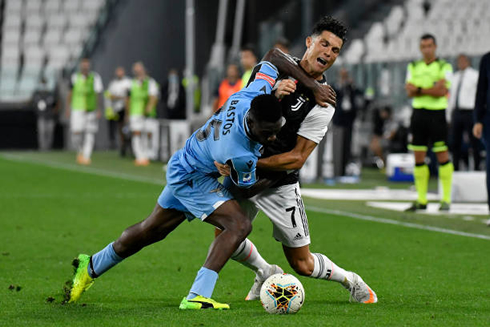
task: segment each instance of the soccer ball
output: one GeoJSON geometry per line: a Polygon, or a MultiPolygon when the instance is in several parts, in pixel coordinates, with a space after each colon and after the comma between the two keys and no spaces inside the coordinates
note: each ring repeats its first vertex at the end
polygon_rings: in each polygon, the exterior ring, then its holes
{"type": "Polygon", "coordinates": [[[266,279],[261,288],[260,295],[260,299],[263,307],[269,314],[289,314],[298,312],[304,303],[305,296],[304,289],[300,281],[294,276],[290,274],[282,273],[284,274],[275,274],[266,279]]]}

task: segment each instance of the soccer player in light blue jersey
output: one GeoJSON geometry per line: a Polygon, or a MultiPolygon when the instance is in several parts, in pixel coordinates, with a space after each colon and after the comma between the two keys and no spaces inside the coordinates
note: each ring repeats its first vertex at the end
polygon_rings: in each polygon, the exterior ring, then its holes
{"type": "Polygon", "coordinates": [[[216,302],[211,297],[219,272],[235,250],[251,231],[251,224],[229,192],[218,181],[219,174],[213,161],[227,162],[232,168],[231,179],[239,187],[246,188],[256,183],[255,168],[262,145],[274,141],[284,122],[278,100],[270,94],[278,74],[276,67],[267,62],[263,62],[254,82],[247,88],[233,95],[221,110],[213,116],[187,140],[185,147],[174,154],[168,163],[167,184],[161,194],[153,211],[148,218],[126,229],[119,238],[97,253],[91,256],[80,254],[74,262],[76,269],[71,288],[67,296],[66,302],[76,302],[84,291],[92,285],[95,279],[120,262],[145,247],[163,239],[186,219],[191,220],[195,217],[220,228],[223,232],[212,244],[205,262],[198,274],[189,294],[180,305],[180,309],[199,309],[203,308],[228,309],[229,305],[216,302]]]}

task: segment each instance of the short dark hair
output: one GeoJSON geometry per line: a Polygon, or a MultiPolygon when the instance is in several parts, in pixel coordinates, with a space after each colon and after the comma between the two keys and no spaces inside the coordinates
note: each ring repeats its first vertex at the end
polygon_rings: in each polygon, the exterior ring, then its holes
{"type": "Polygon", "coordinates": [[[251,103],[250,113],[252,118],[257,121],[261,121],[273,123],[277,122],[282,116],[282,108],[278,100],[274,95],[268,94],[263,94],[254,98],[251,103]]]}
{"type": "Polygon", "coordinates": [[[289,48],[290,44],[289,40],[287,38],[283,37],[278,37],[274,44],[275,45],[280,45],[286,48],[289,48]]]}
{"type": "Polygon", "coordinates": [[[249,51],[257,58],[258,58],[257,53],[255,47],[251,44],[246,44],[248,45],[244,45],[241,49],[241,51],[249,51]]]}
{"type": "Polygon", "coordinates": [[[324,16],[314,25],[311,36],[315,35],[315,36],[319,35],[324,31],[328,31],[334,34],[342,40],[344,44],[347,40],[346,36],[347,32],[347,28],[343,22],[334,18],[331,16],[324,16]]]}
{"type": "Polygon", "coordinates": [[[421,36],[420,40],[425,40],[432,39],[435,45],[437,44],[436,41],[436,39],[434,35],[429,33],[426,33],[421,36]]]}

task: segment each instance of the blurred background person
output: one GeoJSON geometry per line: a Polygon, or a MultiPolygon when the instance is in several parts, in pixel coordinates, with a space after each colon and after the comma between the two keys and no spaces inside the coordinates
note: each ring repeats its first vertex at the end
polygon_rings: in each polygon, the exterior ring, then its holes
{"type": "Polygon", "coordinates": [[[239,70],[238,66],[234,64],[229,64],[226,71],[226,76],[220,84],[218,89],[215,95],[215,99],[213,103],[213,112],[215,112],[222,107],[228,98],[233,94],[237,92],[241,89],[241,80],[239,74],[239,70]]]}
{"type": "Polygon", "coordinates": [[[382,107],[374,109],[373,114],[373,133],[370,144],[370,150],[375,154],[374,162],[378,168],[382,169],[385,165],[385,159],[386,153],[388,146],[387,141],[390,139],[388,135],[385,135],[385,129],[389,124],[392,117],[392,108],[389,106],[382,106],[382,107]]]}
{"type": "Polygon", "coordinates": [[[131,80],[126,76],[124,67],[118,66],[115,71],[115,77],[109,84],[108,88],[105,94],[106,102],[105,112],[109,125],[109,135],[110,145],[112,149],[116,149],[116,133],[118,136],[118,141],[120,153],[121,156],[125,156],[127,147],[127,143],[123,131],[125,116],[125,100],[131,85],[131,80]]]}
{"type": "Polygon", "coordinates": [[[340,159],[336,169],[335,176],[344,176],[346,166],[351,160],[351,149],[353,126],[358,111],[364,105],[363,92],[356,87],[347,69],[341,68],[339,72],[339,82],[334,87],[337,94],[336,111],[333,117],[333,128],[334,138],[340,141],[341,147],[339,150],[340,159]]]}
{"type": "Polygon", "coordinates": [[[273,48],[277,48],[279,49],[283,52],[287,54],[289,54],[289,50],[290,44],[289,40],[284,37],[279,37],[273,46],[273,48]]]}
{"type": "Polygon", "coordinates": [[[146,69],[142,62],[136,62],[133,66],[133,73],[134,77],[131,82],[131,87],[129,91],[127,102],[126,113],[129,118],[130,129],[132,134],[132,147],[135,157],[135,166],[145,166],[149,165],[148,155],[146,146],[148,141],[143,138],[143,133],[145,133],[145,118],[156,113],[156,108],[158,93],[158,87],[156,81],[147,75],[146,69]]]}
{"type": "MultiPolygon", "coordinates": [[[[193,114],[195,113],[199,113],[200,111],[201,97],[201,93],[200,80],[198,75],[194,74],[192,77],[192,82],[194,91],[193,92],[193,102],[194,100],[193,114]]],[[[189,82],[188,73],[187,75],[186,70],[184,70],[184,76],[185,76],[182,80],[182,84],[184,88],[185,92],[186,91],[190,83],[189,82]]]]}
{"type": "Polygon", "coordinates": [[[185,91],[178,73],[178,69],[172,68],[169,72],[167,79],[164,83],[161,89],[161,100],[163,104],[164,117],[168,119],[186,119],[186,107],[185,91]]]}
{"type": "Polygon", "coordinates": [[[481,158],[480,153],[480,144],[479,140],[475,138],[472,132],[473,124],[473,115],[478,79],[478,71],[471,67],[471,63],[468,57],[464,54],[460,54],[457,59],[457,64],[458,70],[453,76],[450,93],[448,108],[448,112],[446,116],[451,123],[451,127],[453,154],[453,164],[456,171],[460,170],[460,161],[463,160],[466,170],[469,170],[469,159],[468,153],[462,156],[462,150],[463,140],[468,140],[464,143],[470,143],[473,155],[474,163],[474,169],[479,170],[481,158]]]}
{"type": "Polygon", "coordinates": [[[435,37],[430,34],[425,34],[420,37],[420,51],[422,55],[422,59],[408,63],[405,88],[408,97],[413,99],[412,104],[413,110],[410,127],[412,139],[409,149],[413,151],[415,160],[414,177],[418,198],[407,211],[414,211],[427,208],[427,202],[428,184],[430,176],[429,168],[425,160],[430,144],[439,164],[438,174],[442,187],[442,195],[439,210],[444,211],[450,211],[453,168],[448,152],[447,141],[448,130],[445,111],[448,105],[447,93],[450,86],[453,70],[451,64],[436,56],[437,45],[435,37]]]}
{"type": "Polygon", "coordinates": [[[45,151],[51,149],[53,144],[55,123],[58,115],[59,107],[58,95],[55,89],[49,89],[46,78],[42,77],[38,88],[37,88],[32,96],[32,104],[37,115],[37,121],[38,143],[40,151],[45,151]]]}
{"type": "Polygon", "coordinates": [[[247,86],[249,80],[252,73],[253,68],[257,65],[258,61],[255,49],[252,45],[247,45],[242,48],[240,54],[240,61],[243,72],[241,79],[242,83],[241,89],[247,86]]]}
{"type": "MultiPolygon", "coordinates": [[[[145,121],[144,134],[143,136],[147,153],[147,157],[151,160],[157,160],[158,156],[159,132],[159,126],[157,109],[157,105],[160,98],[160,87],[159,83],[155,81],[157,93],[154,100],[150,98],[149,102],[154,101],[149,110],[146,115],[145,121]]],[[[151,94],[150,97],[154,97],[151,94]]]]}
{"type": "Polygon", "coordinates": [[[70,127],[72,135],[72,143],[77,152],[77,163],[88,166],[91,162],[91,156],[95,142],[95,135],[98,130],[98,120],[101,116],[101,110],[103,86],[101,78],[98,73],[91,71],[91,63],[89,58],[83,58],[80,62],[78,72],[72,74],[70,81],[70,89],[67,100],[68,106],[66,109],[66,115],[70,120],[70,127]]]}
{"type": "MultiPolygon", "coordinates": [[[[490,76],[490,52],[487,52],[482,58],[480,62],[479,73],[475,103],[474,118],[475,123],[473,129],[474,136],[479,139],[483,137],[483,141],[487,153],[486,158],[486,180],[488,205],[490,210],[490,155],[488,154],[490,151],[490,76]]],[[[490,226],[490,220],[487,221],[487,226],[490,226]]]]}

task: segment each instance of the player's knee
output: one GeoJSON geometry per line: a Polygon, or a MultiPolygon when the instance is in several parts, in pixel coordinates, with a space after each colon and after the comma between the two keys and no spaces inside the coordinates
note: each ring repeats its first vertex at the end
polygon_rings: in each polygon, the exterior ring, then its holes
{"type": "Polygon", "coordinates": [[[309,260],[299,258],[297,259],[293,259],[289,262],[292,269],[298,274],[302,276],[310,276],[313,272],[313,265],[310,264],[309,260]]]}
{"type": "Polygon", "coordinates": [[[252,229],[252,225],[250,220],[245,217],[242,218],[244,219],[239,219],[237,223],[237,227],[236,231],[240,242],[242,241],[251,233],[252,229]]]}

